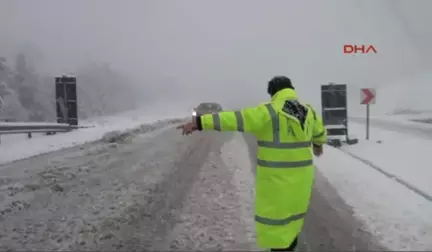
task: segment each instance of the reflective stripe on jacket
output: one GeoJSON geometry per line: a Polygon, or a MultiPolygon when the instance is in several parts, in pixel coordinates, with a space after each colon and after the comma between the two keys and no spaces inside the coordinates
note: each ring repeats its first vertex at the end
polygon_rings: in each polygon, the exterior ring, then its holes
{"type": "Polygon", "coordinates": [[[200,116],[202,130],[234,131],[249,132],[256,136],[258,144],[257,162],[255,219],[256,225],[258,246],[262,248],[284,248],[288,247],[301,230],[308,207],[314,178],[313,153],[311,147],[312,143],[317,144],[323,144],[326,140],[326,132],[320,118],[310,105],[304,105],[298,103],[295,91],[291,89],[283,89],[274,95],[269,103],[255,107],[242,109],[241,111],[228,111],[200,116]],[[293,101],[306,111],[303,115],[304,123],[303,126],[295,115],[291,114],[286,108],[287,101],[293,101]]]}

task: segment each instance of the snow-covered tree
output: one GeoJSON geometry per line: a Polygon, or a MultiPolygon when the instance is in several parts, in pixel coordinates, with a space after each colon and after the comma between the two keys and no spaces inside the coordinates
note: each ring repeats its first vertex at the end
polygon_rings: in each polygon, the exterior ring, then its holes
{"type": "MultiPolygon", "coordinates": [[[[27,60],[25,54],[19,53],[16,58],[13,66],[4,58],[0,57],[0,96],[2,100],[2,106],[3,110],[0,114],[0,117],[8,117],[15,120],[24,121],[55,121],[56,115],[55,87],[54,76],[41,75],[37,73],[33,66],[27,60]]],[[[111,114],[135,108],[136,106],[137,89],[126,76],[115,70],[107,64],[94,64],[79,69],[74,75],[77,79],[78,117],[84,118],[111,114]]]]}

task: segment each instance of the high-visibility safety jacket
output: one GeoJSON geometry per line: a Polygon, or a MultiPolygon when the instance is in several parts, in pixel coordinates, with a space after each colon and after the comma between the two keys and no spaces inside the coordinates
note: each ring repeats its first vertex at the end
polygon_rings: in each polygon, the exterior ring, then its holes
{"type": "Polygon", "coordinates": [[[251,133],[256,136],[258,144],[257,161],[255,218],[258,247],[263,248],[287,248],[300,233],[309,204],[314,178],[314,173],[312,143],[320,146],[325,143],[327,135],[321,119],[310,105],[301,105],[305,112],[303,116],[304,124],[302,125],[296,115],[287,113],[285,107],[287,101],[298,101],[294,89],[283,89],[274,95],[269,103],[250,108],[246,108],[239,111],[227,111],[199,116],[198,121],[198,130],[236,131],[251,133]]]}

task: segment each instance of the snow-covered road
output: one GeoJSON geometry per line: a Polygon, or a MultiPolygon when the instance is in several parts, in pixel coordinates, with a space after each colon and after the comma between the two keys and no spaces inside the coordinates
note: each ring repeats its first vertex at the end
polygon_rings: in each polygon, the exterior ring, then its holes
{"type": "MultiPolygon", "coordinates": [[[[217,156],[222,144],[229,136],[215,138],[210,135],[196,135],[186,139],[172,129],[165,128],[148,134],[131,136],[116,143],[95,143],[56,152],[6,165],[1,169],[2,219],[0,243],[3,249],[34,250],[117,250],[123,251],[140,250],[165,250],[173,246],[185,249],[203,244],[210,249],[223,241],[212,239],[220,222],[228,221],[233,224],[233,228],[240,227],[232,220],[222,218],[225,213],[234,213],[238,210],[232,207],[232,202],[238,202],[235,194],[225,197],[229,205],[219,206],[214,199],[220,198],[221,185],[202,182],[205,186],[195,194],[190,193],[195,181],[199,180],[202,169],[213,164],[206,161],[213,152],[217,156]],[[186,238],[170,235],[175,225],[180,225],[184,216],[181,214],[185,201],[196,202],[206,195],[207,200],[212,199],[214,211],[223,216],[201,215],[198,207],[191,212],[195,225],[184,231],[186,238]],[[224,209],[219,207],[231,207],[224,209]]],[[[211,182],[220,182],[229,183],[230,174],[219,164],[220,160],[213,158],[220,171],[215,177],[210,173],[211,182]]],[[[240,236],[246,233],[242,230],[230,230],[230,226],[225,226],[222,236],[232,233],[240,236]]],[[[225,241],[225,246],[229,246],[229,241],[225,241]]],[[[193,221],[187,217],[185,221],[193,221]]]]}
{"type": "MultiPolygon", "coordinates": [[[[77,249],[86,250],[127,250],[136,249],[159,250],[255,250],[253,218],[253,197],[256,145],[252,137],[239,134],[197,133],[190,137],[184,137],[171,127],[179,120],[160,120],[170,115],[147,116],[141,111],[132,111],[125,115],[103,118],[93,122],[97,127],[54,136],[38,136],[34,138],[15,140],[4,141],[0,148],[0,214],[1,223],[0,249],[63,250],[77,249]],[[105,134],[112,131],[129,132],[111,143],[111,136],[116,139],[118,134],[105,134]]],[[[321,250],[345,251],[352,250],[430,250],[432,246],[432,202],[431,172],[428,150],[432,149],[432,125],[389,118],[372,120],[371,140],[364,141],[365,126],[360,118],[350,123],[350,133],[359,138],[358,144],[337,149],[326,147],[324,155],[317,159],[317,175],[311,206],[301,240],[301,249],[306,251],[321,250]]]]}
{"type": "MultiPolygon", "coordinates": [[[[114,143],[94,142],[3,165],[0,170],[1,223],[0,250],[107,250],[128,251],[135,250],[235,250],[255,250],[253,212],[253,165],[255,147],[251,139],[245,141],[241,134],[198,133],[188,137],[181,136],[171,125],[142,134],[133,134],[114,143]]],[[[325,178],[318,173],[311,210],[307,218],[301,245],[302,249],[312,251],[323,249],[335,251],[360,250],[380,250],[380,246],[361,221],[353,217],[351,207],[345,204],[325,178]]]]}

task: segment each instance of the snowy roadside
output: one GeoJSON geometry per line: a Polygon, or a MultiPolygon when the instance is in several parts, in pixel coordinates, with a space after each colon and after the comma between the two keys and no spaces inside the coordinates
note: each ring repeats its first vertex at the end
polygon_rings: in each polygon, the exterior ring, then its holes
{"type": "Polygon", "coordinates": [[[365,221],[369,230],[374,233],[389,250],[430,250],[432,246],[430,235],[432,231],[432,185],[429,180],[432,176],[431,163],[428,150],[432,149],[432,124],[413,120],[424,120],[432,117],[431,113],[419,113],[417,114],[390,116],[379,116],[371,117],[370,124],[370,140],[365,140],[365,118],[360,116],[350,117],[349,130],[351,136],[359,139],[359,143],[354,145],[344,145],[340,150],[328,147],[324,156],[317,161],[319,168],[337,190],[340,195],[348,204],[352,206],[356,216],[365,221]]]}
{"type": "Polygon", "coordinates": [[[430,169],[431,160],[429,155],[432,148],[432,140],[413,134],[409,134],[401,133],[376,127],[371,127],[370,132],[370,140],[364,140],[365,125],[361,124],[351,123],[349,126],[351,132],[359,138],[359,143],[357,144],[343,147],[344,149],[357,156],[368,161],[386,172],[393,177],[396,177],[417,188],[432,198],[432,183],[429,182],[432,177],[432,169],[430,169]]]}
{"type": "Polygon", "coordinates": [[[341,150],[327,147],[323,156],[317,160],[317,164],[318,168],[321,172],[337,190],[339,194],[347,204],[351,206],[356,217],[363,221],[366,225],[368,231],[375,235],[378,240],[386,247],[390,250],[430,250],[432,247],[432,241],[429,236],[432,231],[432,203],[394,180],[389,178],[366,164],[346,154],[341,150]]]}
{"type": "Polygon", "coordinates": [[[178,113],[164,113],[155,115],[146,110],[134,110],[119,115],[102,117],[83,121],[82,125],[94,125],[94,128],[79,129],[71,132],[58,134],[50,136],[46,136],[42,134],[37,134],[31,139],[27,139],[27,136],[23,134],[15,135],[3,135],[1,140],[0,149],[0,164],[6,163],[25,158],[58,150],[79,145],[98,140],[104,137],[107,133],[112,132],[125,131],[132,130],[143,125],[149,126],[149,124],[160,122],[164,123],[164,121],[183,117],[186,117],[186,114],[178,113]]]}

